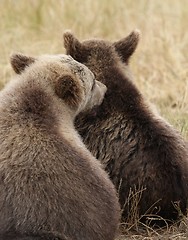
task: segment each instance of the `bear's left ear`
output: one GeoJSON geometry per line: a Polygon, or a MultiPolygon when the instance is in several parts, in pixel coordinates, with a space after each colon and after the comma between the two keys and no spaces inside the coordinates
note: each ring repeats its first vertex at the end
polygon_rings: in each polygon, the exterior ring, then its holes
{"type": "Polygon", "coordinates": [[[14,53],[16,54],[12,54],[10,58],[10,62],[12,67],[15,72],[15,73],[20,74],[23,72],[26,67],[35,62],[36,59],[32,57],[26,56],[22,54],[18,53],[14,53]]]}
{"type": "Polygon", "coordinates": [[[115,48],[115,49],[122,60],[123,62],[128,63],[129,59],[135,51],[137,47],[140,37],[140,32],[139,30],[135,30],[132,32],[126,37],[118,41],[113,43],[113,45],[115,48]]]}
{"type": "Polygon", "coordinates": [[[66,54],[70,55],[76,60],[82,62],[82,61],[84,57],[84,49],[85,49],[83,44],[71,33],[72,32],[68,30],[64,32],[63,36],[64,42],[64,46],[66,50],[66,54]]]}
{"type": "Polygon", "coordinates": [[[77,82],[72,76],[68,75],[65,75],[58,78],[55,83],[55,91],[58,96],[59,97],[65,101],[69,106],[73,108],[78,106],[81,100],[81,92],[77,82]]]}

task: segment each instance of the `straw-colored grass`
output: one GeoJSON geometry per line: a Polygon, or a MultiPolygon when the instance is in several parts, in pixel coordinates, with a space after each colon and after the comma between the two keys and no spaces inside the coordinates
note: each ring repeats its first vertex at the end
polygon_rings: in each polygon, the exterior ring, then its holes
{"type": "MultiPolygon", "coordinates": [[[[135,82],[147,99],[156,105],[162,116],[166,118],[172,125],[181,131],[185,138],[188,138],[188,32],[187,28],[188,18],[188,0],[139,0],[124,0],[120,1],[114,0],[88,0],[84,1],[74,0],[15,0],[0,0],[0,88],[10,79],[13,74],[9,62],[9,57],[11,53],[17,51],[26,53],[32,55],[38,55],[46,53],[64,53],[62,38],[63,31],[70,28],[80,39],[84,39],[93,37],[104,38],[110,40],[116,40],[125,36],[131,31],[136,28],[140,29],[142,33],[142,37],[136,53],[132,59],[131,66],[135,78],[135,82]]],[[[188,225],[186,218],[177,226],[173,226],[165,230],[155,231],[147,228],[147,231],[128,232],[124,228],[124,235],[120,238],[121,240],[130,239],[188,239],[187,229],[188,225]]]]}

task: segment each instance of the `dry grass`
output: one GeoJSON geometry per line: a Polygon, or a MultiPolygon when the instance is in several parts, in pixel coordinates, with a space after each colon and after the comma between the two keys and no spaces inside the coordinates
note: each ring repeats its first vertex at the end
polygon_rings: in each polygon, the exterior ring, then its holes
{"type": "Polygon", "coordinates": [[[182,213],[178,204],[174,205],[179,212],[179,216],[181,216],[181,219],[170,225],[162,218],[156,214],[157,215],[152,215],[147,212],[141,217],[147,217],[147,224],[142,222],[138,215],[138,209],[137,207],[141,198],[142,194],[146,189],[145,190],[142,186],[138,189],[134,188],[130,190],[130,192],[127,200],[128,201],[124,204],[132,207],[129,208],[129,212],[128,221],[120,224],[120,234],[119,238],[116,239],[119,240],[125,240],[130,239],[141,240],[145,239],[149,240],[170,239],[174,240],[177,239],[188,239],[188,218],[182,215],[182,213]],[[150,227],[150,223],[154,220],[161,221],[166,225],[162,228],[154,228],[150,227]]]}
{"type": "MultiPolygon", "coordinates": [[[[0,0],[0,56],[0,88],[9,80],[13,72],[10,67],[9,60],[9,56],[12,52],[19,51],[29,54],[37,55],[45,53],[60,53],[64,52],[62,41],[62,32],[66,29],[72,29],[80,39],[95,37],[105,38],[111,40],[115,40],[125,36],[133,29],[138,28],[142,31],[142,39],[137,51],[132,60],[131,66],[134,74],[136,83],[147,99],[155,104],[163,116],[173,125],[182,132],[186,139],[188,136],[188,57],[188,33],[187,29],[188,15],[188,0],[157,0],[159,1],[147,0],[134,1],[132,0],[121,1],[111,0],[89,0],[85,1],[73,0],[29,0],[25,1],[21,0],[0,0]]],[[[132,232],[126,232],[126,235],[122,236],[120,240],[131,239],[188,239],[187,230],[187,218],[181,222],[180,226],[173,226],[164,230],[157,232],[148,228],[145,232],[139,231],[135,234],[132,232]]]]}

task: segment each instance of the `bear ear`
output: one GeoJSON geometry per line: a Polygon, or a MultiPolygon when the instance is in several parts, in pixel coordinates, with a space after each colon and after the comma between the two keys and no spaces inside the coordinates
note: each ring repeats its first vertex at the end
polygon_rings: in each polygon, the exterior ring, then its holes
{"type": "Polygon", "coordinates": [[[35,62],[36,59],[32,57],[26,56],[22,54],[18,53],[14,53],[16,54],[12,54],[10,58],[10,62],[12,67],[15,72],[15,73],[20,74],[23,72],[26,67],[35,62]]]}
{"type": "Polygon", "coordinates": [[[126,37],[118,41],[113,43],[114,46],[116,50],[121,58],[123,62],[128,63],[129,59],[135,51],[137,47],[140,37],[140,31],[136,29],[132,32],[126,37]]]}
{"type": "Polygon", "coordinates": [[[71,55],[75,60],[80,61],[81,61],[83,56],[84,48],[83,44],[72,34],[70,30],[68,30],[64,32],[63,36],[64,42],[64,46],[66,50],[66,54],[71,55]]]}
{"type": "Polygon", "coordinates": [[[65,101],[69,106],[73,107],[77,107],[79,103],[81,100],[81,94],[80,90],[76,81],[72,76],[68,75],[65,75],[58,78],[55,83],[55,91],[58,96],[59,97],[65,101]]]}

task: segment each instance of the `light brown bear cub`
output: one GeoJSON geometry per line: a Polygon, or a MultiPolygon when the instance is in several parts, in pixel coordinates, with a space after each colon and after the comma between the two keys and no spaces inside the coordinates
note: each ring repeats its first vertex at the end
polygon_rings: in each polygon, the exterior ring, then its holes
{"type": "Polygon", "coordinates": [[[76,115],[81,111],[89,109],[102,102],[106,89],[105,85],[95,80],[93,74],[88,68],[65,55],[58,55],[52,56],[46,55],[36,58],[16,54],[11,57],[12,67],[18,75],[0,92],[0,239],[35,240],[45,239],[52,240],[97,240],[101,239],[106,240],[114,239],[118,225],[119,213],[119,207],[115,189],[105,172],[84,145],[74,127],[73,121],[76,115]]]}
{"type": "Polygon", "coordinates": [[[116,42],[110,42],[98,39],[88,40],[81,42],[72,34],[69,32],[64,33],[64,38],[66,51],[78,61],[86,65],[95,75],[98,80],[107,86],[107,91],[103,103],[93,111],[93,110],[82,113],[77,116],[75,124],[85,143],[89,150],[103,163],[106,170],[109,174],[118,191],[122,212],[123,220],[132,224],[133,213],[136,219],[141,219],[149,224],[164,225],[178,219],[180,215],[187,213],[188,193],[188,152],[187,143],[175,129],[151,109],[146,102],[144,97],[132,80],[128,66],[129,59],[136,49],[139,39],[139,35],[138,31],[133,31],[130,35],[116,42]],[[135,190],[136,193],[131,196],[129,194],[135,190]]]}

